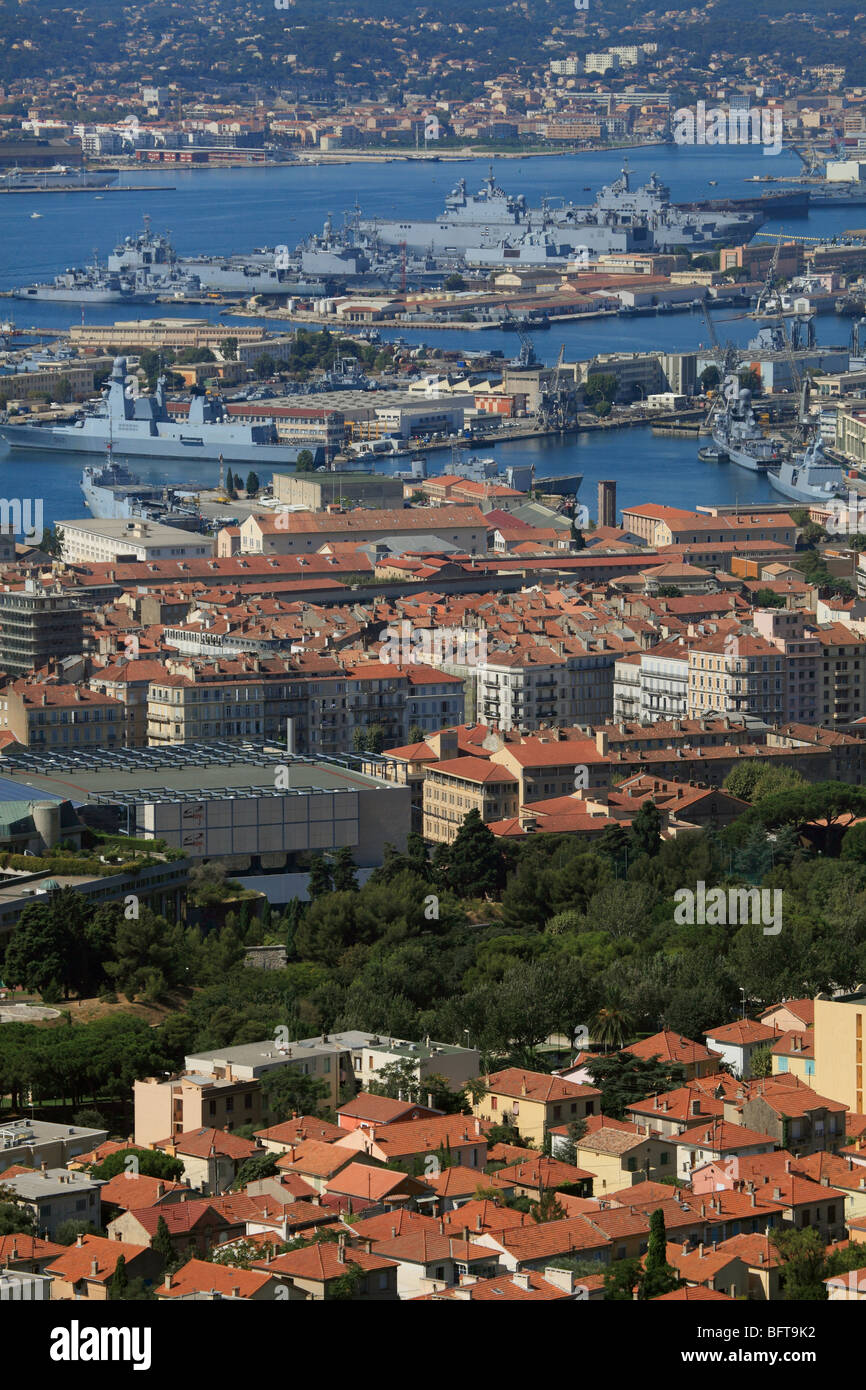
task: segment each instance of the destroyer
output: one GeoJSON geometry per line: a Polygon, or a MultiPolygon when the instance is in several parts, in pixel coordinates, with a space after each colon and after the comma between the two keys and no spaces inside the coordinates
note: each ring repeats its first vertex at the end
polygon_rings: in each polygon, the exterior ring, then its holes
{"type": "Polygon", "coordinates": [[[71,425],[3,425],[0,432],[11,448],[45,452],[97,453],[104,456],[108,446],[119,445],[125,457],[147,459],[200,459],[208,462],[221,456],[227,464],[247,463],[266,468],[283,466],[295,462],[301,449],[309,447],[317,464],[324,461],[321,445],[299,443],[295,445],[280,442],[274,425],[243,424],[230,418],[221,399],[193,393],[186,418],[177,419],[169,414],[165,394],[165,380],[161,376],[154,395],[135,397],[126,392],[127,364],[125,357],[116,357],[102,407],[71,425]]]}
{"type": "Polygon", "coordinates": [[[712,431],[712,438],[715,445],[729,457],[730,461],[750,471],[760,472],[779,465],[784,461],[777,442],[764,436],[752,410],[752,393],[748,388],[741,388],[737,376],[728,376],[722,389],[724,405],[717,415],[712,431]]]}

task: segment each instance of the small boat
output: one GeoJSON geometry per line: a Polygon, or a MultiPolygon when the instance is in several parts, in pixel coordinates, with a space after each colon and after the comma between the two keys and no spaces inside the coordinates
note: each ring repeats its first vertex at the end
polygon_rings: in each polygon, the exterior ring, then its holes
{"type": "Polygon", "coordinates": [[[43,216],[37,212],[33,212],[30,216],[31,216],[31,219],[39,219],[43,216]]]}
{"type": "Polygon", "coordinates": [[[709,445],[701,447],[698,451],[698,457],[701,461],[705,462],[721,464],[729,461],[729,456],[726,451],[716,446],[709,445]]]}
{"type": "Polygon", "coordinates": [[[713,187],[717,186],[717,180],[708,180],[709,186],[713,187]]]}

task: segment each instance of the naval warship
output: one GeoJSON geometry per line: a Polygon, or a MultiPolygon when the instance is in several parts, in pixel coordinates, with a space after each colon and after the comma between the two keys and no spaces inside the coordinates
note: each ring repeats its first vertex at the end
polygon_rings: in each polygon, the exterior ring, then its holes
{"type": "Polygon", "coordinates": [[[511,196],[498,186],[491,171],[477,194],[470,195],[462,178],[447,197],[444,211],[432,220],[381,221],[377,219],[360,219],[359,227],[381,245],[404,246],[414,252],[451,253],[499,246],[507,241],[513,250],[524,236],[545,235],[560,255],[586,248],[595,253],[623,250],[709,249],[729,241],[747,241],[766,219],[762,211],[680,209],[670,202],[670,191],[653,173],[645,184],[632,188],[630,171],[625,166],[617,179],[601,188],[591,206],[568,204],[530,208],[524,195],[511,196]]]}
{"type": "Polygon", "coordinates": [[[179,419],[169,414],[165,392],[165,378],[161,376],[154,394],[135,397],[126,392],[127,364],[125,357],[117,357],[101,407],[71,424],[55,425],[40,424],[0,425],[0,434],[13,450],[98,454],[104,456],[108,447],[119,447],[125,457],[147,459],[174,459],[214,461],[221,455],[226,464],[244,463],[266,468],[282,467],[295,462],[301,449],[310,448],[316,463],[324,463],[323,447],[301,442],[294,446],[279,440],[274,424],[246,424],[230,418],[221,397],[192,393],[187,415],[179,419]]]}

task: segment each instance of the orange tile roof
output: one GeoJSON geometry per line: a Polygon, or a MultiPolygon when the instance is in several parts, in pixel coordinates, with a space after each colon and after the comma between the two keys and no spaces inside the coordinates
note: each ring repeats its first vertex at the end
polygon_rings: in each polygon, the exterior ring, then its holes
{"type": "Polygon", "coordinates": [[[79,1243],[67,1248],[64,1254],[45,1267],[45,1272],[63,1280],[75,1283],[83,1279],[103,1284],[113,1276],[119,1257],[123,1254],[127,1265],[147,1251],[148,1247],[93,1235],[84,1235],[79,1243]]]}
{"type": "Polygon", "coordinates": [[[268,1286],[269,1276],[255,1268],[248,1270],[197,1259],[191,1259],[170,1276],[170,1286],[164,1282],[156,1287],[155,1291],[160,1298],[178,1298],[197,1292],[217,1292],[227,1296],[234,1295],[247,1300],[268,1286]]]}
{"type": "Polygon", "coordinates": [[[498,1072],[486,1075],[484,1079],[488,1093],[546,1103],[598,1097],[602,1092],[593,1086],[567,1081],[557,1076],[516,1068],[507,1068],[498,1072]]]}

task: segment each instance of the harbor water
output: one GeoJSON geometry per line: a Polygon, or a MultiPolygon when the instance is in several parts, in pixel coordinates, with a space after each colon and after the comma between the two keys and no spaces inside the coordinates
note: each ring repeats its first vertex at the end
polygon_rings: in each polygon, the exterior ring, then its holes
{"type": "MultiPolygon", "coordinates": [[[[481,183],[490,161],[482,159],[433,163],[383,162],[170,173],[174,189],[111,194],[56,194],[0,199],[0,290],[46,278],[91,260],[97,248],[101,259],[149,213],[155,230],[167,230],[179,254],[225,254],[296,242],[319,229],[329,212],[337,221],[357,203],[368,216],[434,216],[457,179],[464,176],[470,189],[481,183]]],[[[770,500],[773,496],[766,479],[733,466],[699,463],[696,440],[653,435],[648,426],[501,443],[492,451],[501,464],[534,462],[537,478],[576,471],[584,474],[582,497],[594,515],[594,483],[602,477],[618,480],[620,506],[648,500],[681,506],[770,500]]],[[[748,196],[786,186],[745,182],[752,174],[796,175],[800,162],[787,151],[769,162],[758,148],[668,146],[629,150],[627,158],[637,182],[656,170],[676,201],[748,196]]],[[[564,344],[566,359],[585,358],[597,352],[693,349],[707,344],[707,328],[699,311],[562,322],[532,336],[539,358],[550,365],[564,344]]],[[[501,185],[537,203],[543,197],[590,203],[597,189],[620,171],[623,155],[615,151],[567,156],[494,160],[494,174],[501,185]]],[[[0,317],[45,333],[82,322],[105,323],[134,318],[201,317],[229,326],[233,319],[212,305],[85,305],[0,299],[0,317]]],[[[27,454],[26,475],[31,493],[42,497],[46,524],[86,514],[79,485],[82,457],[27,454]]],[[[511,357],[519,346],[513,333],[406,329],[382,331],[382,336],[454,350],[498,348],[511,357]]],[[[863,209],[845,207],[812,210],[808,218],[789,217],[762,230],[812,236],[836,236],[864,220],[863,209]]],[[[217,485],[219,464],[174,465],[130,460],[130,466],[145,482],[188,482],[201,487],[217,485]]],[[[754,321],[733,308],[713,312],[719,337],[744,345],[757,329],[754,321]]],[[[5,495],[21,492],[22,460],[0,444],[0,487],[5,495]]],[[[850,321],[823,314],[816,321],[818,343],[845,345],[850,321]]],[[[134,172],[135,184],[165,184],[165,172],[134,172]]],[[[447,468],[447,452],[429,455],[430,473],[447,468]]],[[[270,319],[262,323],[284,332],[285,321],[270,319]]],[[[267,469],[256,469],[264,483],[267,469]]]]}

